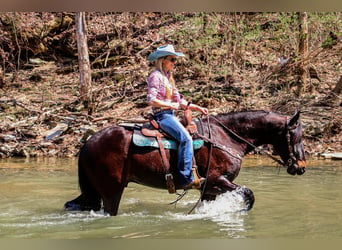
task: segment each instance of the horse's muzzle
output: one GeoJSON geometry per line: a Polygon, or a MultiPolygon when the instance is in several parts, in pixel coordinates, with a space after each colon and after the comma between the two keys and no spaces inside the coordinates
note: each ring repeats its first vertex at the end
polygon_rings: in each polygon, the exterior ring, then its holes
{"type": "Polygon", "coordinates": [[[304,167],[300,167],[298,168],[297,169],[297,175],[303,175],[305,172],[306,171],[304,167]]]}
{"type": "Polygon", "coordinates": [[[305,173],[306,163],[304,160],[301,160],[297,161],[297,163],[292,164],[288,166],[287,171],[289,174],[294,175],[303,175],[305,173]]]}

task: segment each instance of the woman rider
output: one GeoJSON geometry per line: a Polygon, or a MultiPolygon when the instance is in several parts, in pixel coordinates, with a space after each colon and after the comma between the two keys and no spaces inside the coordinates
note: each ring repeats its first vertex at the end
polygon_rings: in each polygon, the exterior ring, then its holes
{"type": "MultiPolygon", "coordinates": [[[[151,62],[155,62],[155,69],[150,74],[147,81],[148,85],[147,103],[152,107],[153,114],[161,129],[178,141],[179,145],[178,150],[178,170],[181,184],[184,189],[190,189],[192,188],[199,189],[204,178],[195,178],[192,172],[193,150],[192,138],[187,131],[174,114],[174,110],[187,107],[188,103],[178,91],[173,77],[172,72],[177,61],[177,57],[184,57],[184,54],[180,52],[175,52],[173,45],[164,45],[159,47],[146,58],[151,62]]],[[[191,103],[188,108],[200,112],[205,115],[209,114],[207,109],[191,103]]]]}

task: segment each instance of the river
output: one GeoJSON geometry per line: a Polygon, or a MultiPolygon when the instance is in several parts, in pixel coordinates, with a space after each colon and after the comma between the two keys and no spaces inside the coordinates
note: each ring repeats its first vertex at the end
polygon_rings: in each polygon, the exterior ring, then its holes
{"type": "Polygon", "coordinates": [[[190,238],[225,239],[342,239],[342,180],[342,161],[322,160],[308,160],[307,172],[302,176],[289,176],[284,168],[280,168],[268,158],[252,156],[244,159],[240,174],[235,182],[253,189],[256,201],[252,210],[248,212],[241,212],[241,199],[232,192],[220,196],[214,201],[201,203],[191,214],[187,214],[199,199],[199,192],[193,189],[175,205],[168,205],[177,198],[164,190],[155,189],[131,183],[126,188],[120,204],[118,216],[110,217],[101,211],[81,212],[69,212],[63,210],[63,204],[79,195],[77,180],[77,159],[71,158],[62,159],[54,158],[20,159],[22,158],[0,159],[0,238],[76,239],[90,238],[95,239],[137,238],[158,239],[186,239],[190,238]]]}

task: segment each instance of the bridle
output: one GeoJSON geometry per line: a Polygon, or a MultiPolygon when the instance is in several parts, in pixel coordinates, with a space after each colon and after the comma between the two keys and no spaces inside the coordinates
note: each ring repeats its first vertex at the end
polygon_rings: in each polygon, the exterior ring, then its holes
{"type": "MultiPolygon", "coordinates": [[[[288,126],[287,121],[286,119],[285,122],[285,127],[286,133],[287,143],[289,154],[289,158],[286,163],[282,160],[275,157],[270,153],[267,151],[263,149],[259,149],[253,144],[237,134],[226,126],[220,121],[216,118],[212,116],[209,116],[214,120],[225,130],[239,140],[245,143],[251,147],[256,151],[260,153],[262,153],[266,155],[273,160],[282,166],[287,167],[291,166],[296,162],[296,158],[294,154],[294,150],[292,145],[291,144],[291,136],[290,131],[296,129],[298,125],[298,123],[290,127],[288,126]]],[[[209,117],[208,115],[208,126],[210,132],[210,126],[209,117]]]]}
{"type": "Polygon", "coordinates": [[[294,147],[292,142],[291,144],[291,131],[296,130],[299,124],[297,121],[294,125],[290,126],[289,127],[287,123],[285,124],[286,128],[286,135],[288,147],[289,155],[289,157],[285,165],[285,166],[289,167],[292,166],[297,163],[296,153],[294,147]]]}

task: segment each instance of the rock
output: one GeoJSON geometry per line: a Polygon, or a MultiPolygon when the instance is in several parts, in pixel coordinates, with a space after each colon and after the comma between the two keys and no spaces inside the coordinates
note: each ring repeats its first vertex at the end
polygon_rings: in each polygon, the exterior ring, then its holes
{"type": "Polygon", "coordinates": [[[12,153],[14,155],[12,156],[19,157],[24,157],[29,158],[30,156],[30,155],[26,149],[24,148],[16,149],[18,148],[14,149],[12,153]]]}
{"type": "Polygon", "coordinates": [[[30,81],[34,82],[38,82],[42,80],[42,76],[38,73],[33,73],[29,78],[30,81]]]}
{"type": "Polygon", "coordinates": [[[81,143],[85,143],[94,133],[95,135],[96,130],[91,128],[88,128],[82,137],[80,141],[81,143]]]}
{"type": "Polygon", "coordinates": [[[5,144],[5,145],[0,146],[0,153],[3,155],[8,156],[6,157],[10,156],[11,150],[11,148],[5,144]]]}
{"type": "Polygon", "coordinates": [[[38,133],[31,128],[32,129],[21,129],[21,134],[27,138],[36,138],[38,135],[38,133]]]}
{"type": "Polygon", "coordinates": [[[14,135],[8,134],[0,134],[0,141],[5,142],[16,141],[16,137],[14,135]]]}
{"type": "Polygon", "coordinates": [[[45,148],[51,149],[55,148],[55,145],[51,142],[42,142],[41,144],[40,142],[40,147],[45,148]]]}
{"type": "Polygon", "coordinates": [[[62,133],[68,129],[68,124],[64,123],[60,123],[58,124],[52,129],[46,132],[44,137],[46,142],[47,141],[50,140],[56,137],[57,136],[61,135],[62,133]]]}
{"type": "Polygon", "coordinates": [[[63,136],[59,136],[61,137],[57,137],[56,139],[53,139],[53,143],[58,144],[62,144],[64,141],[65,137],[63,136]]]}
{"type": "Polygon", "coordinates": [[[45,64],[48,62],[46,61],[45,61],[39,58],[29,58],[29,62],[33,64],[40,65],[45,64]]]}

